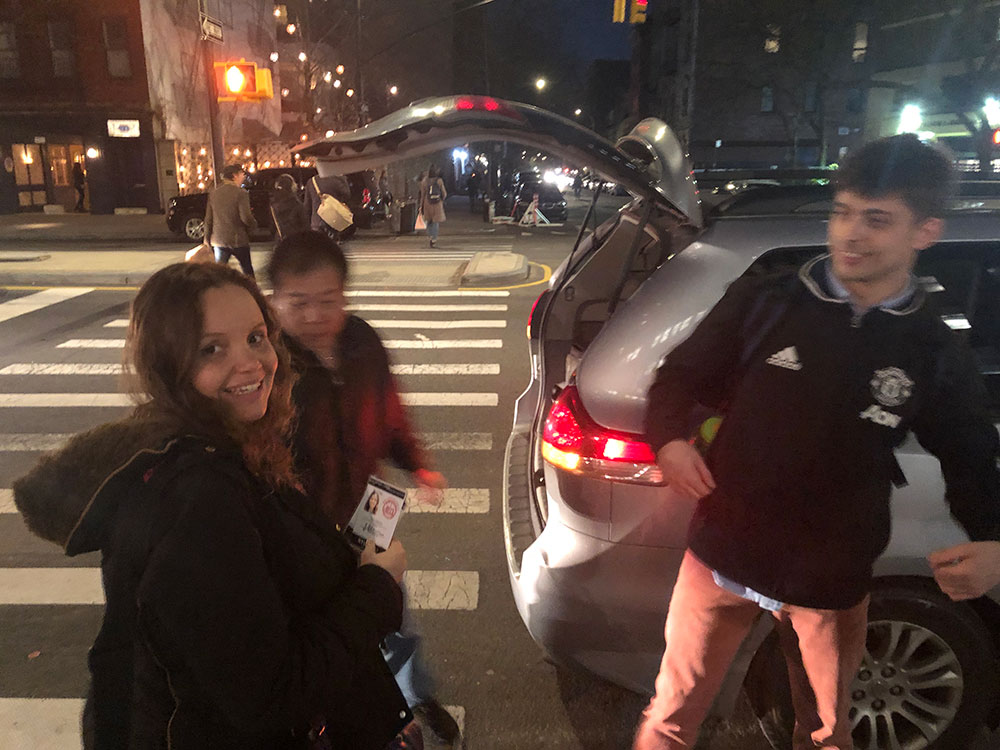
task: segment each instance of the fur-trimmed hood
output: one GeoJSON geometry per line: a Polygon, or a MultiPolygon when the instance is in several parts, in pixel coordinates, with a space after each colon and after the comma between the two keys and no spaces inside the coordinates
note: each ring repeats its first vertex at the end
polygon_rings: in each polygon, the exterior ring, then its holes
{"type": "Polygon", "coordinates": [[[127,495],[127,488],[163,457],[176,442],[164,425],[130,417],[76,435],[58,452],[45,455],[31,471],[13,483],[14,502],[32,532],[42,538],[60,545],[71,556],[101,549],[121,499],[127,495]]]}

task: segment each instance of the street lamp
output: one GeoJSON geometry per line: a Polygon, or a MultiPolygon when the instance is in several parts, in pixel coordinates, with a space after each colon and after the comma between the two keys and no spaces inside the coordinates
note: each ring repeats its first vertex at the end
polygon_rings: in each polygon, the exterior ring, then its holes
{"type": "Polygon", "coordinates": [[[574,110],[574,115],[578,117],[582,114],[582,109],[578,108],[574,110]]]}
{"type": "Polygon", "coordinates": [[[898,134],[905,133],[915,133],[919,130],[922,123],[922,115],[919,105],[910,103],[904,106],[901,112],[897,132],[898,134]]]}
{"type": "Polygon", "coordinates": [[[335,70],[338,75],[343,75],[345,71],[345,67],[342,64],[337,66],[335,70]]]}
{"type": "Polygon", "coordinates": [[[398,94],[398,87],[395,85],[393,85],[389,87],[389,94],[394,96],[398,94]]]}
{"type": "Polygon", "coordinates": [[[984,103],[983,110],[986,115],[988,123],[991,127],[996,127],[1000,126],[1000,101],[994,97],[988,97],[984,103]]]}
{"type": "Polygon", "coordinates": [[[535,86],[538,91],[542,91],[546,87],[547,83],[546,78],[538,77],[535,82],[535,86]]]}

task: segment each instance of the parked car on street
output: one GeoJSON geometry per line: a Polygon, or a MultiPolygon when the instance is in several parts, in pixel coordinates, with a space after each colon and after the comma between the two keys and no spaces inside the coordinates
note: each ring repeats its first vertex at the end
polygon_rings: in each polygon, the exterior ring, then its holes
{"type": "MultiPolygon", "coordinates": [[[[252,212],[257,224],[256,235],[271,239],[275,234],[275,228],[270,209],[270,195],[277,177],[282,174],[289,174],[295,179],[301,200],[304,194],[306,184],[318,173],[315,167],[279,167],[261,169],[247,176],[244,186],[249,192],[252,212]]],[[[351,199],[347,204],[354,215],[354,227],[367,229],[386,217],[387,203],[380,194],[375,173],[369,170],[346,174],[351,190],[351,199]]],[[[204,237],[204,220],[208,197],[208,192],[188,194],[172,198],[169,203],[166,217],[168,228],[183,238],[193,242],[201,242],[204,237]]],[[[353,233],[350,227],[347,231],[353,233]]]]}
{"type": "MultiPolygon", "coordinates": [[[[503,531],[512,593],[522,620],[535,641],[557,662],[576,665],[637,691],[650,694],[663,648],[663,623],[695,503],[664,485],[652,450],[642,437],[647,390],[661,361],[740,276],[796,267],[825,251],[828,194],[801,194],[794,204],[752,212],[753,198],[765,207],[767,186],[745,192],[747,215],[721,213],[706,223],[683,148],[665,123],[647,118],[615,145],[551,112],[485,97],[461,96],[419,101],[382,121],[304,147],[322,170],[357,170],[474,140],[511,140],[587,168],[629,191],[634,200],[572,247],[534,306],[528,323],[531,381],[518,400],[504,459],[503,531]],[[574,434],[577,446],[570,456],[554,434],[574,434]]],[[[960,750],[973,730],[999,719],[1000,589],[972,602],[953,602],[937,588],[924,555],[968,539],[948,514],[938,462],[910,438],[897,453],[909,485],[893,494],[893,536],[875,568],[866,662],[855,681],[852,710],[856,747],[872,750],[960,750]]],[[[917,272],[950,326],[970,341],[1000,420],[1000,222],[996,213],[978,208],[950,215],[943,240],[921,254],[917,272]]],[[[726,716],[743,685],[776,748],[787,742],[789,703],[771,618],[762,618],[728,677],[714,710],[726,716]]]]}
{"type": "Polygon", "coordinates": [[[567,203],[558,187],[547,183],[536,183],[523,185],[517,194],[517,201],[514,208],[514,218],[519,221],[534,199],[534,195],[538,195],[538,210],[551,222],[565,222],[568,218],[567,203]]]}

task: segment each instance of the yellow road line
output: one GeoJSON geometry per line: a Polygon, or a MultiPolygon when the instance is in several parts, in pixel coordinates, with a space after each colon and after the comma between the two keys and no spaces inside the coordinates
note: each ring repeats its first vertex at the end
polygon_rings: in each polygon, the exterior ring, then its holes
{"type": "Polygon", "coordinates": [[[537,281],[508,286],[486,287],[459,287],[464,291],[479,291],[502,290],[509,290],[530,287],[545,283],[551,278],[552,273],[552,269],[545,264],[528,261],[529,265],[538,267],[543,270],[543,278],[537,281]]]}

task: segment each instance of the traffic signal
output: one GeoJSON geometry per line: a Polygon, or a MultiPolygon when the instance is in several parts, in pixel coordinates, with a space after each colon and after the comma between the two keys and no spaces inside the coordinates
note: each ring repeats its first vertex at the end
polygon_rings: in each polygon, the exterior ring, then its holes
{"type": "Polygon", "coordinates": [[[629,20],[630,24],[637,24],[644,23],[646,19],[648,0],[631,0],[631,8],[629,20]]]}
{"type": "Polygon", "coordinates": [[[626,14],[626,4],[627,0],[614,0],[613,7],[613,23],[624,23],[626,14]]]}
{"type": "Polygon", "coordinates": [[[256,63],[241,60],[214,63],[216,87],[216,94],[219,101],[235,101],[241,99],[258,99],[257,72],[256,63]]]}

